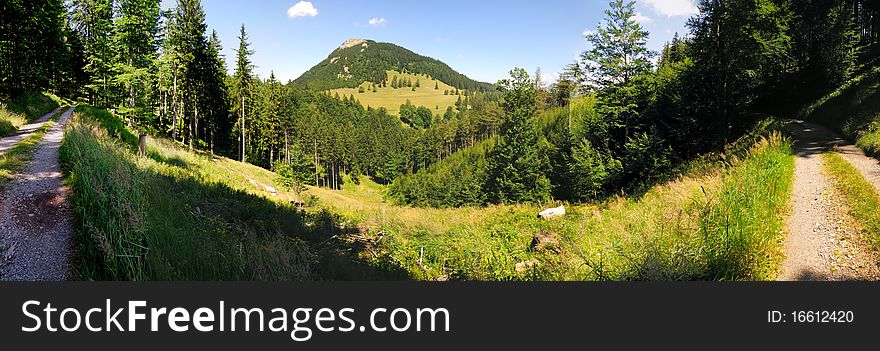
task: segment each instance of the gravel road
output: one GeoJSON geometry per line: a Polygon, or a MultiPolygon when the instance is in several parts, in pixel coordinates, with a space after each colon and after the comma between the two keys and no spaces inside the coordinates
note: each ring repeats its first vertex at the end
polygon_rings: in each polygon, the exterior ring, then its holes
{"type": "MultiPolygon", "coordinates": [[[[822,170],[822,153],[831,148],[850,147],[855,148],[829,130],[814,124],[801,121],[794,121],[789,128],[795,140],[794,149],[796,156],[796,165],[792,196],[792,213],[788,220],[788,234],[785,244],[785,258],[779,278],[781,280],[875,280],[880,278],[880,271],[872,254],[866,251],[857,238],[858,234],[849,225],[851,219],[841,210],[845,203],[834,190],[830,179],[822,170]]],[[[880,164],[876,169],[880,177],[880,164]]]]}
{"type": "Polygon", "coordinates": [[[34,132],[59,111],[63,107],[59,107],[53,111],[37,119],[30,123],[20,127],[15,134],[4,138],[0,138],[0,155],[14,146],[34,132]]]}
{"type": "Polygon", "coordinates": [[[59,161],[59,149],[63,134],[63,128],[73,112],[73,108],[69,108],[44,137],[35,152],[31,163],[11,181],[5,185],[0,196],[0,243],[5,249],[0,260],[0,280],[50,281],[67,279],[72,227],[70,209],[66,200],[70,191],[64,186],[59,161]]]}

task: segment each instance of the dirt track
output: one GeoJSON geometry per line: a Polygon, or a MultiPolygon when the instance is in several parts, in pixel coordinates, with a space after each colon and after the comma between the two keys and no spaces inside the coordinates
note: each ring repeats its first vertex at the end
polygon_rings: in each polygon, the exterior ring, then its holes
{"type": "Polygon", "coordinates": [[[861,162],[865,164],[862,173],[875,172],[880,182],[880,164],[869,159],[856,148],[825,128],[811,123],[796,121],[790,125],[790,131],[795,139],[794,150],[797,157],[792,197],[792,211],[788,221],[788,234],[785,245],[786,258],[781,267],[780,280],[880,280],[880,271],[872,254],[866,251],[849,223],[851,219],[841,209],[845,203],[833,189],[831,181],[822,169],[822,153],[832,148],[836,150],[850,150],[843,156],[851,163],[861,162]]]}
{"type": "Polygon", "coordinates": [[[67,200],[69,191],[63,184],[59,160],[59,149],[63,135],[63,127],[70,118],[74,108],[69,108],[58,120],[41,141],[33,156],[32,162],[0,191],[0,241],[5,249],[0,260],[0,280],[50,281],[67,279],[72,230],[71,215],[67,200]]]}

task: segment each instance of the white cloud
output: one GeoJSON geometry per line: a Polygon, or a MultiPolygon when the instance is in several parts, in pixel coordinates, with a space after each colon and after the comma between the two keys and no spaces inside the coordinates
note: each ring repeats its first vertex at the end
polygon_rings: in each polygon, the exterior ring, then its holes
{"type": "Polygon", "coordinates": [[[636,12],[634,16],[630,18],[634,20],[638,23],[643,24],[649,24],[653,22],[653,19],[647,16],[646,16],[639,12],[636,12]]]}
{"type": "Polygon", "coordinates": [[[369,25],[372,26],[376,27],[377,26],[381,26],[385,25],[387,21],[386,20],[385,18],[373,17],[375,18],[371,18],[368,22],[369,25]]]}
{"type": "Polygon", "coordinates": [[[639,0],[643,3],[658,13],[667,17],[684,16],[694,15],[699,13],[698,9],[694,4],[694,0],[639,0]]]}
{"type": "Polygon", "coordinates": [[[463,57],[463,55],[459,53],[456,57],[458,58],[456,59],[462,59],[463,57]]]}
{"type": "Polygon", "coordinates": [[[301,17],[313,17],[318,15],[318,11],[311,2],[307,1],[300,1],[288,9],[287,13],[290,18],[301,17]]]}

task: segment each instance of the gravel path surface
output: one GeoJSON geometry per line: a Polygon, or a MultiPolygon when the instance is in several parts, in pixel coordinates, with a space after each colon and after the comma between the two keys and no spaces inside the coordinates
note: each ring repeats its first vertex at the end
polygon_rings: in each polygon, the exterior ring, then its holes
{"type": "Polygon", "coordinates": [[[5,249],[0,260],[0,280],[50,281],[66,279],[68,274],[68,262],[72,232],[71,214],[67,201],[69,190],[63,185],[59,159],[59,149],[63,134],[63,127],[70,118],[73,108],[69,108],[44,137],[34,154],[32,161],[16,178],[5,185],[0,198],[0,243],[5,249]]]}
{"type": "Polygon", "coordinates": [[[21,126],[15,134],[4,138],[0,138],[0,155],[14,146],[34,132],[59,111],[63,107],[58,107],[53,111],[39,118],[28,124],[21,126]]]}
{"type": "Polygon", "coordinates": [[[834,190],[831,181],[823,171],[822,153],[830,148],[849,145],[831,131],[814,124],[795,120],[789,127],[795,139],[794,150],[797,156],[792,198],[792,213],[788,220],[788,234],[785,244],[785,258],[779,278],[781,280],[856,280],[877,279],[880,275],[872,255],[866,251],[857,239],[857,235],[848,223],[852,220],[841,210],[845,203],[834,190]]]}

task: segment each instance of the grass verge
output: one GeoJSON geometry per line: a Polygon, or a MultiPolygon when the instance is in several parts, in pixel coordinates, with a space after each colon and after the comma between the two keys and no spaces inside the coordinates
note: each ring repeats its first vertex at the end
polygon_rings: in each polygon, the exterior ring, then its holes
{"type": "Polygon", "coordinates": [[[133,136],[115,116],[105,111],[84,106],[77,108],[77,114],[66,131],[61,148],[61,159],[67,182],[71,187],[76,229],[73,269],[82,280],[261,280],[387,279],[403,277],[400,272],[391,272],[362,264],[352,255],[360,249],[336,239],[343,233],[354,230],[340,225],[338,220],[328,213],[319,211],[299,211],[289,201],[296,195],[279,188],[272,193],[266,190],[275,178],[274,174],[260,168],[209,155],[186,152],[171,142],[149,139],[147,157],[137,157],[132,144],[133,136]]]}
{"type": "Polygon", "coordinates": [[[9,110],[5,104],[0,103],[0,137],[6,136],[11,134],[17,130],[20,127],[26,123],[26,117],[22,115],[9,110]]]}
{"type": "Polygon", "coordinates": [[[52,94],[46,93],[32,93],[21,96],[13,101],[4,100],[3,103],[10,112],[17,114],[23,115],[28,122],[38,118],[52,111],[64,103],[62,99],[52,94]]]}
{"type": "Polygon", "coordinates": [[[876,250],[880,249],[880,194],[862,175],[858,170],[836,153],[829,152],[823,155],[823,163],[825,171],[832,177],[835,188],[844,195],[850,212],[855,219],[858,230],[869,243],[872,249],[876,250]]]}

